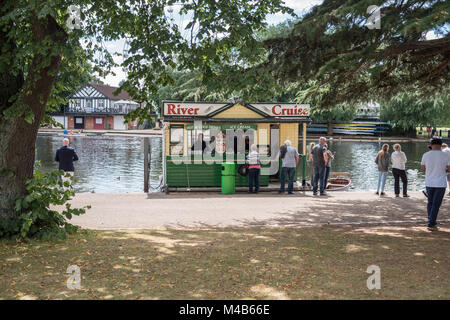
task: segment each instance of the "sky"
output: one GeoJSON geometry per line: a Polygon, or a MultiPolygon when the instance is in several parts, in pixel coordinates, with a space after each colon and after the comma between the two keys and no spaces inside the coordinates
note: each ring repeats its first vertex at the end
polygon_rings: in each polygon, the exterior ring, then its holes
{"type": "MultiPolygon", "coordinates": [[[[292,8],[297,15],[302,15],[316,5],[320,5],[324,0],[285,0],[284,2],[286,6],[292,8]]],[[[113,86],[119,86],[119,83],[127,78],[126,71],[125,73],[120,66],[112,69],[115,75],[110,74],[105,77],[99,77],[105,84],[113,86]]],[[[166,14],[173,18],[176,24],[180,25],[180,30],[184,30],[184,28],[190,21],[190,16],[183,16],[179,14],[179,5],[174,5],[170,11],[166,9],[166,14]]],[[[125,48],[125,40],[119,40],[105,43],[106,48],[113,54],[116,53],[122,54],[125,48]]],[[[267,16],[267,21],[269,25],[276,25],[292,17],[290,15],[278,13],[267,16]]],[[[426,34],[426,39],[436,39],[437,37],[432,30],[426,34]]],[[[115,55],[114,59],[116,63],[121,64],[123,60],[123,57],[115,55]]],[[[187,36],[187,32],[184,36],[187,36]]]]}
{"type": "MultiPolygon", "coordinates": [[[[284,2],[286,6],[292,8],[297,15],[299,15],[310,9],[315,5],[321,4],[324,0],[285,0],[284,2]]],[[[105,77],[99,77],[105,84],[113,86],[119,86],[120,81],[126,79],[126,72],[123,71],[121,67],[117,67],[112,70],[115,74],[115,75],[110,74],[105,77]]],[[[125,40],[119,40],[105,43],[106,48],[108,49],[110,53],[123,53],[125,46],[125,40]]],[[[174,6],[172,12],[167,12],[175,21],[180,27],[185,27],[189,22],[189,17],[179,15],[178,12],[177,6],[174,6]]],[[[272,25],[278,24],[292,17],[290,15],[278,13],[267,16],[267,22],[272,25]]],[[[116,63],[122,64],[123,58],[119,56],[115,56],[114,59],[116,63]]]]}

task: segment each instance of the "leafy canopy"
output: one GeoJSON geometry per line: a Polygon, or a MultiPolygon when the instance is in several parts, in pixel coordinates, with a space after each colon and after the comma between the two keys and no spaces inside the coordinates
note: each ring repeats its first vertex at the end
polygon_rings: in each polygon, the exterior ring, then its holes
{"type": "Polygon", "coordinates": [[[414,0],[326,0],[320,5],[315,7],[283,34],[266,40],[265,43],[269,51],[268,60],[258,66],[267,71],[280,82],[299,82],[304,88],[304,97],[314,97],[321,107],[331,107],[344,102],[367,101],[390,97],[401,91],[419,92],[424,96],[448,88],[450,76],[450,51],[449,22],[450,3],[445,0],[422,1],[414,0]],[[381,29],[370,29],[366,25],[368,16],[367,9],[371,4],[381,7],[381,29]],[[431,32],[437,33],[438,39],[427,39],[426,35],[431,32]]]}
{"type": "Polygon", "coordinates": [[[389,121],[395,124],[395,126],[405,131],[414,129],[418,126],[426,126],[430,125],[435,127],[448,124],[450,120],[450,110],[449,105],[450,101],[448,91],[440,95],[428,97],[423,97],[418,93],[403,92],[396,95],[391,99],[381,103],[381,119],[384,121],[389,121]]]}
{"type": "MultiPolygon", "coordinates": [[[[265,19],[267,15],[278,12],[292,13],[292,10],[284,6],[281,0],[252,1],[244,0],[222,0],[218,1],[202,0],[158,0],[154,1],[138,0],[105,0],[99,1],[89,0],[67,1],[53,0],[46,1],[2,0],[0,28],[7,31],[7,42],[0,44],[2,55],[0,62],[0,71],[19,75],[24,79],[29,74],[33,57],[37,52],[45,52],[46,56],[37,68],[42,68],[51,63],[51,57],[62,54],[62,61],[57,80],[53,89],[52,102],[67,89],[67,82],[71,82],[71,76],[85,66],[87,61],[93,61],[93,72],[99,72],[100,76],[108,75],[119,63],[108,51],[105,43],[125,38],[129,46],[128,54],[120,65],[127,71],[128,76],[122,88],[139,101],[150,101],[160,87],[174,82],[172,75],[168,72],[168,68],[180,70],[197,70],[207,78],[214,74],[214,65],[221,64],[233,71],[236,65],[242,66],[254,63],[264,49],[262,43],[255,38],[255,33],[266,25],[265,19]],[[67,39],[59,44],[46,35],[42,41],[34,41],[33,19],[46,19],[55,23],[66,33],[67,39]],[[182,13],[191,16],[192,20],[186,27],[190,33],[188,38],[183,37],[178,25],[172,21],[167,11],[176,4],[182,13]],[[81,28],[70,30],[68,26],[70,4],[81,7],[81,28]]],[[[24,87],[9,97],[8,107],[0,106],[0,111],[10,117],[17,117],[29,111],[25,105],[13,105],[20,93],[28,89],[24,87]]]]}

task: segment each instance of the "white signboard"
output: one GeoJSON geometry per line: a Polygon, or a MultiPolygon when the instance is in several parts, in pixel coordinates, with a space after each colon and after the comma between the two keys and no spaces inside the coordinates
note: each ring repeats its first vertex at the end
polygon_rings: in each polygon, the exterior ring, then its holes
{"type": "Polygon", "coordinates": [[[277,103],[265,103],[263,104],[251,104],[251,106],[273,117],[310,117],[310,104],[295,104],[287,103],[289,104],[277,103]]]}
{"type": "Polygon", "coordinates": [[[164,102],[164,116],[185,116],[189,117],[196,116],[206,116],[211,113],[227,105],[227,104],[203,103],[196,103],[164,102]]]}
{"type": "MultiPolygon", "coordinates": [[[[223,103],[195,103],[173,102],[165,102],[163,107],[164,112],[164,116],[185,117],[206,116],[219,109],[228,105],[223,103]]],[[[310,117],[310,104],[280,103],[256,103],[254,104],[250,104],[250,106],[261,111],[271,117],[310,117]]]]}

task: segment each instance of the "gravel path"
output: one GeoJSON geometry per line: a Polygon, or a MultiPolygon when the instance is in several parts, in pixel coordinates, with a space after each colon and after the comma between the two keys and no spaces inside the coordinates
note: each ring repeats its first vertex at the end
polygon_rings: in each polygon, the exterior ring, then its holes
{"type": "MultiPolygon", "coordinates": [[[[391,195],[380,198],[369,192],[332,192],[326,197],[312,196],[311,191],[304,194],[300,192],[294,195],[280,195],[276,193],[261,193],[256,195],[242,194],[227,196],[215,193],[150,194],[140,193],[114,194],[96,194],[90,193],[78,194],[71,202],[75,208],[89,204],[93,207],[84,215],[72,218],[72,223],[90,229],[112,230],[117,229],[203,228],[237,226],[287,226],[337,224],[385,224],[412,223],[424,225],[426,221],[426,200],[421,192],[412,192],[410,198],[395,198],[391,195]]],[[[450,224],[450,197],[446,196],[440,210],[438,222],[450,224]]]]}

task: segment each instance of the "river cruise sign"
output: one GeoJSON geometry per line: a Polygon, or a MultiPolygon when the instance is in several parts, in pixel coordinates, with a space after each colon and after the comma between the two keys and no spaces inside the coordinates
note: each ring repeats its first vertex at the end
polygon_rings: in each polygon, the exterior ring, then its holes
{"type": "Polygon", "coordinates": [[[196,103],[182,102],[184,103],[176,102],[164,102],[164,116],[188,117],[199,116],[207,116],[211,113],[220,109],[228,105],[224,103],[196,103]]]}
{"type": "Polygon", "coordinates": [[[260,103],[258,104],[251,104],[251,106],[262,111],[270,116],[275,117],[310,117],[310,104],[304,104],[282,103],[284,104],[276,103],[260,103]]]}
{"type": "MultiPolygon", "coordinates": [[[[217,103],[195,102],[163,102],[163,117],[170,118],[206,118],[214,116],[223,111],[233,108],[238,105],[227,103],[217,103]]],[[[272,118],[306,118],[310,116],[310,104],[280,103],[248,103],[243,105],[244,107],[254,111],[263,117],[272,118]]]]}

